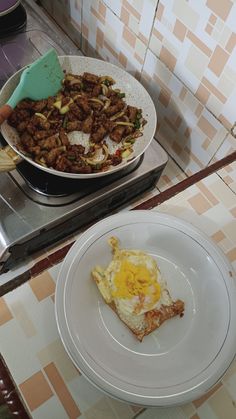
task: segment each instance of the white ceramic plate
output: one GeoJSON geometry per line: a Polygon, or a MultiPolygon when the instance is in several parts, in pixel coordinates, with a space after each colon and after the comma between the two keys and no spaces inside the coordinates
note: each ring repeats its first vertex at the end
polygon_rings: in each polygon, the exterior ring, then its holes
{"type": "MultiPolygon", "coordinates": [[[[90,72],[99,75],[110,75],[116,82],[113,88],[117,88],[126,93],[125,100],[128,105],[132,105],[142,109],[143,117],[148,121],[144,127],[143,132],[143,136],[136,139],[133,148],[133,153],[128,157],[123,159],[119,165],[110,167],[107,171],[87,174],[61,172],[54,169],[45,167],[37,163],[18,150],[19,136],[16,130],[5,121],[0,127],[2,135],[11,147],[24,159],[38,168],[51,174],[63,177],[72,178],[80,178],[78,179],[99,177],[108,175],[122,169],[130,164],[137,158],[142,155],[152,140],[155,132],[157,119],[154,105],[150,96],[144,87],[131,75],[122,69],[112,64],[97,59],[78,56],[60,56],[59,60],[63,69],[74,74],[81,74],[85,72],[90,72]]],[[[0,92],[0,106],[7,102],[19,81],[23,68],[14,74],[5,84],[0,92]]],[[[74,132],[69,134],[70,140],[74,143],[81,144],[85,146],[88,145],[88,141],[89,135],[79,132],[74,132]]],[[[107,137],[106,140],[110,153],[114,153],[119,146],[107,137]]]]}
{"type": "Polygon", "coordinates": [[[236,351],[236,285],[231,266],[217,246],[193,226],[177,218],[152,211],[132,211],[111,216],[96,224],[86,231],[76,242],[64,260],[57,283],[55,304],[58,329],[65,348],[74,363],[91,382],[113,397],[132,403],[148,406],[167,406],[185,403],[199,397],[220,379],[234,358],[236,351]],[[175,318],[166,322],[157,330],[149,335],[140,343],[104,302],[96,286],[90,278],[90,272],[96,264],[106,266],[112,258],[107,239],[112,235],[119,237],[122,248],[141,249],[156,258],[171,294],[174,299],[181,298],[185,303],[185,313],[183,318],[175,318]]]}

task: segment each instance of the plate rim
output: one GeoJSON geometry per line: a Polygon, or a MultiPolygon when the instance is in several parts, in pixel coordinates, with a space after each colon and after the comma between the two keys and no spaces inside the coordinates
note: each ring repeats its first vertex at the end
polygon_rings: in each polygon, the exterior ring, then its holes
{"type": "MultiPolygon", "coordinates": [[[[69,330],[64,330],[67,328],[64,310],[64,290],[66,286],[67,274],[65,279],[64,269],[69,272],[65,265],[72,260],[72,265],[75,256],[80,245],[85,243],[92,239],[96,232],[108,232],[110,226],[115,227],[115,223],[119,223],[116,227],[121,226],[123,222],[127,223],[127,218],[134,221],[145,222],[147,215],[150,217],[150,222],[157,222],[161,220],[167,225],[174,222],[181,228],[187,228],[200,239],[204,239],[206,246],[203,246],[201,242],[197,242],[209,253],[206,247],[209,246],[214,255],[213,259],[216,264],[215,257],[219,257],[221,268],[218,263],[217,266],[223,277],[230,276],[230,281],[225,283],[227,291],[229,295],[229,302],[232,302],[232,296],[230,290],[236,295],[236,287],[234,271],[229,261],[219,247],[204,233],[190,223],[179,218],[162,212],[142,210],[135,210],[131,211],[127,211],[109,216],[98,222],[85,231],[76,241],[69,251],[62,264],[58,277],[55,296],[55,312],[57,325],[60,337],[65,348],[72,361],[82,372],[89,381],[98,388],[107,394],[120,400],[144,406],[171,406],[185,403],[190,401],[199,397],[217,383],[224,374],[233,360],[236,353],[231,342],[236,343],[236,331],[233,335],[232,332],[236,328],[232,327],[232,318],[235,325],[236,323],[236,309],[231,310],[231,314],[228,335],[226,335],[225,341],[219,353],[212,363],[214,368],[223,352],[226,348],[231,355],[222,361],[210,378],[206,377],[202,382],[189,389],[173,395],[150,397],[127,392],[120,389],[109,392],[111,385],[105,385],[104,381],[101,377],[95,380],[84,370],[84,366],[78,365],[78,356],[69,345],[67,341],[70,336],[69,330]],[[63,316],[65,321],[64,325],[60,326],[59,322],[63,323],[63,316]],[[225,348],[225,342],[227,342],[227,347],[225,348]],[[230,272],[234,274],[232,278],[230,272]],[[228,270],[228,275],[225,274],[228,270]]],[[[212,369],[211,364],[205,370],[212,369]]],[[[85,363],[78,354],[80,358],[79,362],[85,363]]]]}

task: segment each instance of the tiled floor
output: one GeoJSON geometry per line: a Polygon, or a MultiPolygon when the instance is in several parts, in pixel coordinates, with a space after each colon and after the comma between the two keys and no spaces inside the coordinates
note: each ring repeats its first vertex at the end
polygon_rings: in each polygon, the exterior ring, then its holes
{"type": "MultiPolygon", "coordinates": [[[[0,350],[5,360],[27,406],[33,418],[38,419],[53,417],[60,419],[71,417],[85,419],[131,419],[139,412],[138,408],[118,402],[106,396],[89,384],[73,365],[64,350],[57,331],[54,312],[54,295],[57,276],[61,264],[58,264],[9,293],[0,299],[0,350]],[[14,355],[16,346],[18,350],[18,358],[14,355]]],[[[216,173],[207,178],[158,206],[154,210],[172,214],[192,223],[214,240],[218,244],[236,269],[236,195],[216,173]]],[[[236,367],[234,363],[220,382],[207,395],[184,406],[167,409],[148,409],[143,413],[139,415],[139,419],[236,419],[236,367]]],[[[166,169],[167,176],[174,182],[171,171],[166,169]]]]}

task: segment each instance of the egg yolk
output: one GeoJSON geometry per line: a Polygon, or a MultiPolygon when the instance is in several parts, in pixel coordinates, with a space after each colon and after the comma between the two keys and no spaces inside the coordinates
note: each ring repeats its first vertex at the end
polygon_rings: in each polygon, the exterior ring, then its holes
{"type": "Polygon", "coordinates": [[[120,298],[129,299],[135,296],[145,295],[146,296],[150,295],[153,303],[157,302],[160,298],[161,290],[160,284],[158,283],[156,279],[147,268],[146,266],[142,264],[136,265],[126,260],[121,262],[120,270],[115,274],[114,278],[114,282],[116,289],[112,293],[113,298],[120,298]]]}

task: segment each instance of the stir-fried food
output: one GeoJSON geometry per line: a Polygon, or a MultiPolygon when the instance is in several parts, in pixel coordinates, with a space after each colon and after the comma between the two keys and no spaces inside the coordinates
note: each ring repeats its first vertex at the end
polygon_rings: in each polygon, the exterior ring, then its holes
{"type": "Polygon", "coordinates": [[[108,170],[110,166],[115,166],[119,164],[133,152],[132,147],[137,138],[142,135],[142,128],[146,122],[142,115],[142,110],[136,107],[127,105],[124,92],[114,88],[115,81],[110,76],[99,76],[86,72],[82,75],[66,74],[61,89],[56,96],[41,101],[22,100],[17,106],[8,120],[9,124],[17,130],[20,139],[19,150],[41,165],[60,171],[75,173],[88,173],[104,171],[108,170]],[[70,140],[72,132],[87,133],[88,141],[85,145],[74,143],[70,140]],[[113,152],[109,150],[108,144],[109,140],[116,145],[113,152]]]}

